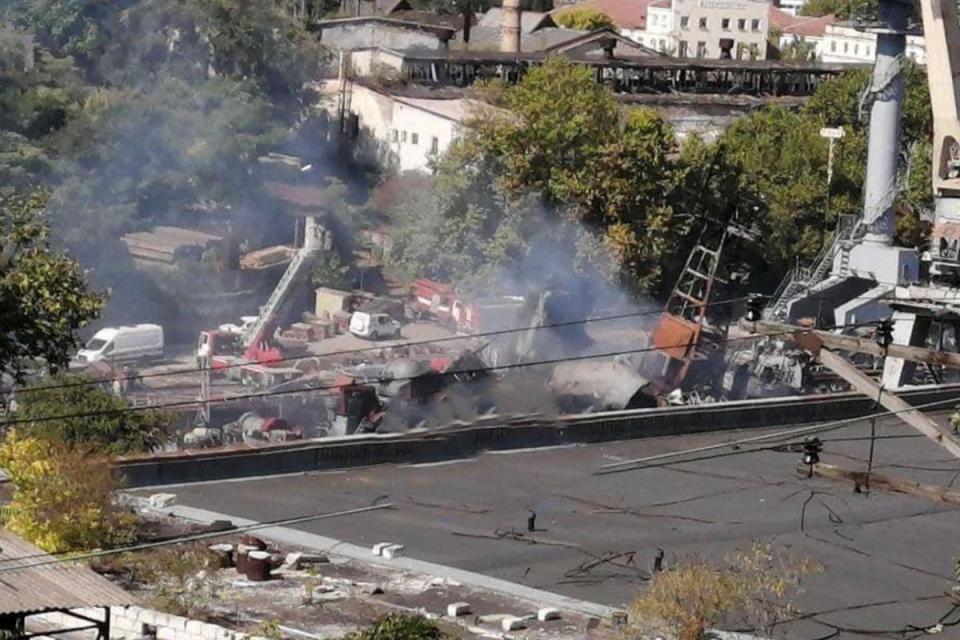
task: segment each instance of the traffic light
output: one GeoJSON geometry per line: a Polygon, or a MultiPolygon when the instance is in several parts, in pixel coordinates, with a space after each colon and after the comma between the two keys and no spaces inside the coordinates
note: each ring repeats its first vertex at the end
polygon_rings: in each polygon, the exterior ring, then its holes
{"type": "Polygon", "coordinates": [[[757,322],[762,319],[764,304],[764,299],[762,295],[752,294],[747,301],[745,319],[750,322],[757,322]]]}
{"type": "Polygon", "coordinates": [[[893,332],[894,322],[890,319],[886,319],[879,324],[876,331],[876,342],[881,348],[886,349],[893,344],[893,332]]]}
{"type": "Polygon", "coordinates": [[[823,445],[819,438],[815,437],[808,437],[804,440],[803,447],[803,452],[802,463],[809,467],[808,477],[812,477],[813,470],[813,466],[820,462],[819,454],[823,451],[823,445]]]}

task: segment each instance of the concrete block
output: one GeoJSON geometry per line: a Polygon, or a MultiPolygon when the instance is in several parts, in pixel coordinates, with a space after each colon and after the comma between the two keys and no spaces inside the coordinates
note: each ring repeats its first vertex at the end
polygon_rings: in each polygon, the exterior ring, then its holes
{"type": "Polygon", "coordinates": [[[196,620],[188,620],[185,625],[185,632],[195,637],[200,637],[203,635],[203,631],[204,623],[196,620]]]}
{"type": "Polygon", "coordinates": [[[284,559],[283,563],[283,567],[294,570],[299,570],[301,565],[301,559],[304,554],[297,552],[288,553],[284,559]]]}
{"type": "Polygon", "coordinates": [[[561,617],[559,610],[555,608],[549,607],[546,607],[538,609],[537,616],[538,621],[543,622],[547,621],[560,619],[561,617]]]}
{"type": "Polygon", "coordinates": [[[386,559],[390,560],[399,557],[403,556],[404,545],[394,544],[387,547],[382,550],[382,556],[386,559]]]}
{"type": "Polygon", "coordinates": [[[154,612],[154,624],[158,629],[162,627],[169,628],[170,626],[170,621],[171,615],[159,612],[154,612]]]}
{"type": "Polygon", "coordinates": [[[225,636],[221,635],[225,630],[217,625],[207,623],[203,623],[201,631],[201,636],[207,640],[220,640],[225,636]]]}
{"type": "Polygon", "coordinates": [[[148,501],[151,507],[155,509],[160,509],[168,507],[176,502],[176,494],[168,493],[158,493],[149,496],[148,501]]]}
{"type": "Polygon", "coordinates": [[[382,556],[384,550],[388,547],[392,545],[392,543],[386,542],[382,542],[374,545],[372,549],[372,554],[378,556],[382,556]]]}
{"type": "Polygon", "coordinates": [[[471,607],[469,603],[465,602],[456,602],[447,605],[447,615],[454,618],[470,614],[471,612],[471,607]]]}
{"type": "Polygon", "coordinates": [[[188,619],[180,616],[170,615],[168,618],[167,626],[178,632],[182,632],[186,631],[186,626],[188,619]]]}
{"type": "Polygon", "coordinates": [[[196,638],[189,633],[185,631],[177,631],[175,636],[176,640],[196,640],[196,638]]]}
{"type": "Polygon", "coordinates": [[[507,632],[525,629],[527,626],[525,619],[512,616],[505,618],[501,621],[501,627],[502,631],[507,632]]]}
{"type": "Polygon", "coordinates": [[[157,640],[177,640],[176,636],[177,632],[170,628],[165,626],[157,628],[157,640]]]}

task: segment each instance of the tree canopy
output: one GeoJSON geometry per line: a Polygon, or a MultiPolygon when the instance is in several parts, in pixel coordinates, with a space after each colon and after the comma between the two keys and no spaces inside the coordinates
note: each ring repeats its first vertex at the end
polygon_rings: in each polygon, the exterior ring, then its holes
{"type": "Polygon", "coordinates": [[[615,25],[610,17],[600,10],[590,7],[575,7],[555,14],[555,19],[558,24],[564,27],[571,29],[589,31],[605,28],[614,28],[615,25]]]}
{"type": "Polygon", "coordinates": [[[76,262],[52,250],[49,245],[49,228],[42,216],[43,199],[39,196],[9,196],[0,200],[0,376],[9,375],[19,379],[28,371],[44,366],[54,371],[66,366],[77,343],[76,331],[95,317],[103,305],[103,297],[87,292],[84,273],[76,262]]]}

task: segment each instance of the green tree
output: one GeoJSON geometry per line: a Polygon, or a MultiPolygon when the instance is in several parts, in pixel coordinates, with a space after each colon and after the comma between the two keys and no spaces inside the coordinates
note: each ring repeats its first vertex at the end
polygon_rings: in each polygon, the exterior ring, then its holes
{"type": "Polygon", "coordinates": [[[79,376],[64,375],[40,381],[17,391],[17,419],[26,421],[17,428],[26,436],[63,441],[69,445],[92,450],[101,455],[120,455],[152,451],[170,442],[176,433],[172,416],[154,410],[131,412],[125,401],[92,385],[90,380],[79,376]],[[95,414],[88,417],[59,417],[73,414],[95,414]]]}
{"type": "Polygon", "coordinates": [[[72,351],[77,345],[76,331],[95,318],[104,301],[100,295],[87,292],[84,274],[76,262],[51,250],[48,242],[49,229],[42,215],[43,199],[39,196],[10,196],[0,200],[0,375],[11,375],[19,379],[37,362],[43,362],[52,372],[66,366],[72,351]]]}
{"type": "Polygon", "coordinates": [[[806,16],[820,16],[833,15],[842,20],[848,20],[871,10],[876,6],[876,0],[808,0],[801,9],[800,14],[806,16]]]}
{"type": "Polygon", "coordinates": [[[600,10],[590,7],[575,7],[555,14],[555,18],[558,24],[564,27],[577,30],[590,31],[606,28],[614,28],[615,25],[610,17],[600,10]]]}
{"type": "Polygon", "coordinates": [[[114,505],[113,494],[120,486],[119,478],[111,465],[98,454],[73,447],[55,439],[31,438],[14,429],[7,432],[0,446],[0,466],[7,474],[13,487],[13,497],[9,504],[10,516],[5,526],[48,552],[69,552],[86,550],[128,542],[132,536],[135,517],[114,505]]]}

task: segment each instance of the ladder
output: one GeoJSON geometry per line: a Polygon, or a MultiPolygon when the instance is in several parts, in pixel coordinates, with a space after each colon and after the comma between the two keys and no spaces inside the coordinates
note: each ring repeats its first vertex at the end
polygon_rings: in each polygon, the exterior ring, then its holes
{"type": "Polygon", "coordinates": [[[311,258],[315,255],[317,249],[305,247],[298,250],[279,282],[272,292],[265,305],[261,307],[260,312],[256,320],[249,325],[243,334],[242,339],[245,348],[251,344],[277,315],[288,298],[288,294],[293,287],[305,278],[308,270],[313,261],[311,258]]]}

